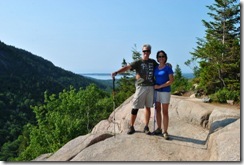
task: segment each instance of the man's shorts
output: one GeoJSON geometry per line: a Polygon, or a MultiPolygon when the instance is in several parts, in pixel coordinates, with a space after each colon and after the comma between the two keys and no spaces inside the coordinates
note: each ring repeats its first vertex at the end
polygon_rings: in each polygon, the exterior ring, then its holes
{"type": "Polygon", "coordinates": [[[166,104],[170,103],[170,99],[171,93],[169,92],[162,92],[156,91],[156,101],[161,103],[162,104],[166,104]]]}
{"type": "Polygon", "coordinates": [[[140,109],[146,107],[153,107],[153,101],[154,91],[154,87],[152,86],[142,86],[138,85],[137,84],[136,89],[133,100],[133,108],[136,109],[140,109]]]}

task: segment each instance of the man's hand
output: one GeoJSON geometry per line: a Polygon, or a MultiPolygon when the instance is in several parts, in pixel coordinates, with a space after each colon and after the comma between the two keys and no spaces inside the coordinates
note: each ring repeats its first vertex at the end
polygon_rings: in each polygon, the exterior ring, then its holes
{"type": "Polygon", "coordinates": [[[166,63],[166,65],[172,68],[172,65],[170,63],[166,63]]]}
{"type": "Polygon", "coordinates": [[[113,72],[111,75],[114,80],[115,76],[119,73],[117,72],[113,72]]]}

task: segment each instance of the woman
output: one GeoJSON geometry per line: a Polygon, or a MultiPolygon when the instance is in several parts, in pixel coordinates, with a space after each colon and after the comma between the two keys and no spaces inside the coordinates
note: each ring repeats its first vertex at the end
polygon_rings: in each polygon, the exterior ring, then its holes
{"type": "Polygon", "coordinates": [[[174,79],[173,75],[174,73],[172,69],[171,65],[166,64],[167,60],[167,54],[162,50],[161,50],[157,52],[157,60],[160,64],[155,68],[154,72],[155,80],[155,84],[154,88],[156,93],[156,117],[158,128],[152,133],[156,135],[162,134],[162,130],[161,125],[162,119],[161,112],[161,108],[162,106],[163,118],[163,122],[164,130],[163,137],[167,140],[169,139],[168,132],[167,133],[169,120],[168,110],[170,101],[171,93],[171,89],[170,85],[173,83],[174,79]]]}

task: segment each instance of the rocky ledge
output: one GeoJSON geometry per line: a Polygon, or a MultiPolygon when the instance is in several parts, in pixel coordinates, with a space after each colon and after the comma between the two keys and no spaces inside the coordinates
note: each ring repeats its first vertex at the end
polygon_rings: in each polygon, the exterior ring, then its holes
{"type": "MultiPolygon", "coordinates": [[[[112,113],[108,119],[100,122],[95,126],[90,134],[78,137],[72,140],[67,143],[55,153],[51,153],[43,154],[32,161],[102,161],[106,162],[111,161],[175,161],[240,161],[241,146],[240,145],[240,109],[233,106],[225,107],[213,105],[210,103],[204,103],[199,99],[172,95],[169,111],[170,122],[168,131],[170,136],[169,141],[160,136],[147,135],[142,132],[144,125],[144,109],[139,110],[135,125],[136,133],[132,135],[126,135],[129,125],[131,106],[131,101],[132,97],[129,98],[112,113]]],[[[154,129],[154,107],[151,110],[150,130],[154,129]]]]}

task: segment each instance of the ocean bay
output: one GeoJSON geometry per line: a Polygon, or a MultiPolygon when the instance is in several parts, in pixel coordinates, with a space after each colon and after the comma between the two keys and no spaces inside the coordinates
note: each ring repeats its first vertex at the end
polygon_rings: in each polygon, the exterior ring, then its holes
{"type": "MultiPolygon", "coordinates": [[[[80,75],[87,77],[96,79],[101,80],[111,80],[112,78],[110,73],[81,73],[80,75]]],[[[192,73],[182,73],[182,76],[188,79],[190,79],[194,78],[194,74],[192,73]]],[[[120,74],[119,74],[114,78],[119,79],[124,76],[120,74]]]]}

